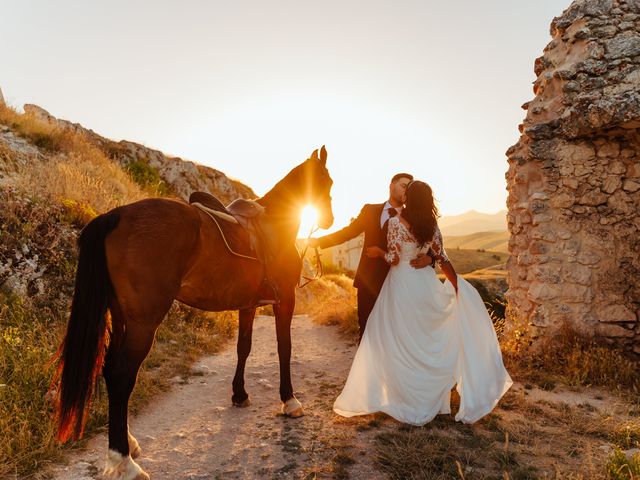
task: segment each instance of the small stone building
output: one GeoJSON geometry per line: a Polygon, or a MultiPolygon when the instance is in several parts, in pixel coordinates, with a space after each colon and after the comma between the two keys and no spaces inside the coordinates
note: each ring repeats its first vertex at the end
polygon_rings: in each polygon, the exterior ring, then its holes
{"type": "Polygon", "coordinates": [[[507,174],[509,242],[507,310],[518,320],[528,322],[535,337],[552,333],[554,328],[565,322],[614,342],[640,355],[640,0],[577,0],[551,24],[552,39],[535,63],[534,99],[522,106],[528,113],[520,126],[521,138],[507,152],[509,167],[507,174]]]}

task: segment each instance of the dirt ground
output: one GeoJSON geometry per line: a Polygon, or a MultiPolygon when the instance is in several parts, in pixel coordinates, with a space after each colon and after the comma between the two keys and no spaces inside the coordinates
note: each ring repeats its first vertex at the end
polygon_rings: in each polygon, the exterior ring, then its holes
{"type": "MultiPolygon", "coordinates": [[[[306,415],[298,420],[281,416],[278,389],[279,378],[274,318],[261,315],[255,322],[252,351],[246,367],[246,384],[253,403],[249,408],[232,408],[230,398],[236,355],[233,341],[218,355],[205,357],[195,364],[189,378],[173,378],[171,391],[154,401],[137,417],[130,419],[130,430],[142,446],[142,456],[136,460],[153,479],[319,478],[375,479],[387,477],[376,460],[376,440],[381,432],[403,431],[404,426],[382,414],[345,420],[332,412],[332,405],[345,380],[357,346],[338,333],[337,328],[317,325],[307,316],[294,316],[292,331],[293,344],[292,371],[295,394],[304,406],[306,415]]],[[[494,442],[494,448],[499,450],[504,436],[502,423],[512,431],[512,441],[521,459],[538,468],[533,478],[552,478],[556,469],[580,471],[580,450],[587,447],[589,461],[602,464],[611,448],[601,432],[575,432],[579,448],[576,454],[571,430],[591,418],[617,418],[626,407],[602,391],[586,389],[581,392],[558,388],[551,392],[516,384],[493,413],[473,426],[470,434],[483,442],[494,442]],[[588,411],[578,418],[574,412],[581,412],[589,404],[588,411]],[[569,462],[565,451],[573,452],[569,462]]],[[[70,453],[65,464],[56,465],[49,471],[54,479],[77,480],[100,478],[107,449],[107,435],[101,434],[90,439],[86,447],[70,453]]],[[[483,447],[478,449],[478,458],[463,469],[469,474],[474,472],[484,479],[483,447]]],[[[439,418],[430,428],[462,432],[462,427],[451,419],[439,418]]],[[[598,465],[589,467],[591,472],[600,471],[598,465]]]]}
{"type": "MultiPolygon", "coordinates": [[[[233,342],[220,354],[203,358],[194,365],[192,377],[170,379],[175,385],[171,392],[156,400],[137,417],[130,420],[130,429],[141,445],[143,453],[137,461],[154,479],[274,478],[295,478],[334,473],[334,458],[347,450],[352,451],[355,463],[349,467],[349,478],[382,478],[380,473],[373,469],[366,450],[367,439],[355,432],[335,432],[336,417],[331,407],[347,375],[355,350],[335,329],[316,325],[306,316],[294,316],[292,331],[293,342],[292,379],[296,396],[303,404],[306,415],[298,419],[285,418],[280,412],[278,361],[273,317],[256,317],[252,351],[246,366],[246,386],[253,404],[245,409],[231,407],[231,383],[235,369],[236,354],[233,342]]],[[[99,479],[107,449],[107,436],[102,434],[91,439],[86,448],[69,455],[68,465],[54,467],[52,472],[55,479],[99,479]]]]}

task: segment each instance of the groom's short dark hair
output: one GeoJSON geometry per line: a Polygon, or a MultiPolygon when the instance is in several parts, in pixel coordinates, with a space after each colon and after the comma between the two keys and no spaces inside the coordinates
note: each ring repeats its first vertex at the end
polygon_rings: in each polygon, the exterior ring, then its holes
{"type": "Polygon", "coordinates": [[[401,178],[406,178],[410,180],[411,181],[413,181],[413,176],[407,173],[399,173],[395,175],[394,175],[391,180],[391,183],[393,183],[397,181],[401,178]]]}

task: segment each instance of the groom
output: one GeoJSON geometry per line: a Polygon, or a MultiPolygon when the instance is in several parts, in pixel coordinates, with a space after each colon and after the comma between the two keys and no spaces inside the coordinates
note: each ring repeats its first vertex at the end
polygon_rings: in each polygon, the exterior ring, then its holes
{"type": "MultiPolygon", "coordinates": [[[[387,250],[387,230],[389,218],[396,215],[401,211],[407,186],[413,179],[412,175],[405,173],[400,173],[393,176],[389,188],[389,198],[385,203],[365,205],[358,216],[351,224],[337,232],[322,237],[310,239],[309,244],[313,248],[317,247],[325,248],[337,245],[355,237],[364,232],[364,246],[354,280],[354,285],[357,289],[357,307],[360,339],[362,338],[368,317],[374,306],[385,279],[389,270],[389,266],[384,259],[377,257],[369,257],[368,248],[376,246],[387,250]]],[[[422,268],[431,265],[432,259],[427,255],[420,255],[410,263],[416,268],[422,268]]]]}

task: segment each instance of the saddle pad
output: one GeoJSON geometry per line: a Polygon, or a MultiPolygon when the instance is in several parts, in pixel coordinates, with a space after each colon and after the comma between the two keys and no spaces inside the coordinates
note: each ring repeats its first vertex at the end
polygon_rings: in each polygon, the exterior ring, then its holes
{"type": "Polygon", "coordinates": [[[247,231],[240,225],[234,217],[224,213],[210,209],[196,202],[191,205],[201,210],[211,217],[211,221],[217,224],[232,253],[253,257],[255,258],[256,254],[251,247],[249,235],[247,231]]]}

